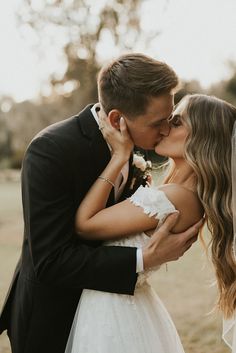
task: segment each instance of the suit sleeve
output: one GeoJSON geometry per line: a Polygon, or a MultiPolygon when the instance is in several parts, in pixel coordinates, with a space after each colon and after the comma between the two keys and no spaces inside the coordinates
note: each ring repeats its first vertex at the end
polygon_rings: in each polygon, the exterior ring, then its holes
{"type": "Polygon", "coordinates": [[[73,177],[61,150],[53,140],[44,136],[35,139],[30,145],[24,158],[22,172],[22,191],[25,227],[25,237],[24,246],[28,248],[35,275],[38,280],[48,285],[72,288],[85,288],[127,294],[133,294],[137,278],[136,271],[136,248],[107,246],[93,247],[82,242],[74,233],[74,219],[76,207],[73,200],[73,177]]]}

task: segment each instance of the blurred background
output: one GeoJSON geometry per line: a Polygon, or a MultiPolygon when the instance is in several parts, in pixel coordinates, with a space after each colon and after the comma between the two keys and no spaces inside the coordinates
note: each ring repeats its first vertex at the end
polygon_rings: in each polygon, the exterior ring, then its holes
{"type": "MultiPolygon", "coordinates": [[[[214,95],[236,104],[236,19],[236,0],[98,0],[9,0],[0,2],[0,197],[0,308],[3,302],[20,250],[23,229],[20,188],[20,168],[25,149],[33,136],[45,126],[66,118],[76,113],[89,103],[97,101],[96,76],[99,69],[106,61],[120,54],[135,51],[141,52],[166,62],[176,70],[182,81],[182,87],[176,96],[176,102],[187,93],[201,92],[214,95]]],[[[217,290],[213,284],[215,277],[202,245],[198,244],[177,263],[170,264],[168,272],[162,269],[152,279],[155,288],[173,317],[187,353],[225,353],[230,351],[221,341],[221,318],[219,314],[210,312],[214,305],[217,290]]],[[[0,339],[0,353],[10,353],[7,337],[2,335],[0,339]]]]}

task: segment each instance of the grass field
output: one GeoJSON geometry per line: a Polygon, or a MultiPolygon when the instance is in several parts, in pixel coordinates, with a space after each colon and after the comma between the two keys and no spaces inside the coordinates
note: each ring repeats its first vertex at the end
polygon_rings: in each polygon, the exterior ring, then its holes
{"type": "MultiPolygon", "coordinates": [[[[164,267],[154,274],[151,281],[155,289],[165,304],[174,321],[183,343],[186,353],[229,353],[229,350],[221,340],[221,316],[218,314],[209,314],[216,298],[216,288],[211,285],[214,279],[212,269],[200,244],[198,243],[192,247],[186,255],[177,262],[168,263],[168,272],[164,267]]],[[[1,307],[9,285],[15,265],[19,256],[22,238],[23,228],[20,191],[20,187],[19,182],[5,181],[1,181],[0,184],[0,307],[1,307]]],[[[0,338],[0,353],[10,353],[9,343],[5,333],[0,338]]]]}

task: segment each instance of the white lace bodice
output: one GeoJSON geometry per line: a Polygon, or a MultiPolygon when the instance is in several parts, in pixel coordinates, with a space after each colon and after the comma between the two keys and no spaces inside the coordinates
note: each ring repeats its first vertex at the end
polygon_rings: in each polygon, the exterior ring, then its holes
{"type": "MultiPolygon", "coordinates": [[[[170,214],[176,211],[175,207],[168,199],[164,192],[155,187],[140,186],[134,194],[129,198],[130,202],[137,206],[142,208],[145,214],[149,215],[150,217],[155,216],[155,218],[159,220],[158,227],[162,224],[165,218],[170,214]]],[[[142,233],[136,234],[128,237],[106,242],[106,245],[118,246],[122,246],[143,247],[150,238],[143,232],[142,233]]]]}

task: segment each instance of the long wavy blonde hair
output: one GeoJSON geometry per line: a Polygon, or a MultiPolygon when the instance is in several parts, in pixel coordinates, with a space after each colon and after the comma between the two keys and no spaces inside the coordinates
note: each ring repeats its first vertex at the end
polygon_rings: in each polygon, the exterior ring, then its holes
{"type": "Polygon", "coordinates": [[[192,167],[197,177],[197,192],[204,208],[207,224],[211,234],[211,246],[212,260],[215,268],[217,281],[219,290],[218,306],[222,311],[225,317],[231,317],[236,307],[236,265],[232,250],[233,240],[232,196],[231,157],[232,150],[231,143],[231,138],[234,124],[236,121],[236,108],[232,105],[215,97],[203,95],[188,95],[183,98],[186,102],[186,107],[183,113],[189,128],[189,134],[185,146],[185,158],[192,167]]]}

